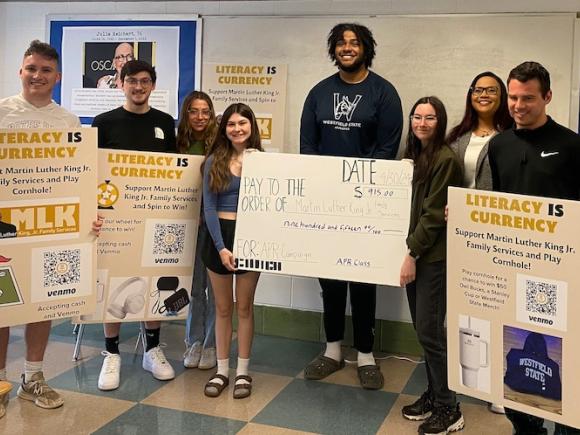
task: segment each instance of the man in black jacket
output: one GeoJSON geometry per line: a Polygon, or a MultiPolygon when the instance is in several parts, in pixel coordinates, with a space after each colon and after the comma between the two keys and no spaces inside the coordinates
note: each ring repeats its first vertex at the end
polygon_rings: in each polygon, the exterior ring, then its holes
{"type": "MultiPolygon", "coordinates": [[[[508,106],[515,123],[514,127],[499,134],[490,141],[489,156],[493,182],[493,190],[510,193],[576,200],[580,200],[580,176],[578,169],[580,162],[580,136],[552,120],[546,113],[546,106],[550,103],[552,96],[549,72],[537,62],[525,62],[512,69],[508,77],[508,106]]],[[[547,430],[543,427],[544,419],[506,408],[506,415],[513,425],[516,435],[546,434],[547,430]]],[[[556,423],[555,435],[580,434],[580,430],[561,425],[556,423]]]]}

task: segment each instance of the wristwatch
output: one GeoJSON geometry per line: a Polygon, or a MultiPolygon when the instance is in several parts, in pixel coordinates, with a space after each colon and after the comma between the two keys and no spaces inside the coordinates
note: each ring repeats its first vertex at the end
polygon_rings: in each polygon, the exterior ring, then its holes
{"type": "Polygon", "coordinates": [[[408,255],[414,259],[417,260],[419,257],[419,255],[412,250],[410,249],[408,249],[408,255]]]}

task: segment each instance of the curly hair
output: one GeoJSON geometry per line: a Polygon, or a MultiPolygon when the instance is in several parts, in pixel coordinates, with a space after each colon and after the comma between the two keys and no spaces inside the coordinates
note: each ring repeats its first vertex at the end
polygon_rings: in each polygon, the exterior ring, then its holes
{"type": "Polygon", "coordinates": [[[263,152],[261,144],[260,135],[255,115],[250,107],[242,103],[236,103],[229,106],[224,112],[220,121],[216,136],[209,150],[207,150],[206,157],[202,165],[202,172],[209,157],[213,155],[213,160],[209,173],[209,189],[214,192],[220,192],[225,190],[229,185],[231,178],[230,162],[234,156],[235,150],[231,142],[227,137],[226,132],[227,123],[233,114],[238,114],[250,121],[251,129],[251,133],[246,145],[246,149],[256,149],[263,152]]]}
{"type": "Polygon", "coordinates": [[[24,56],[25,57],[35,54],[37,54],[47,59],[56,61],[58,64],[59,60],[59,55],[56,49],[50,45],[39,40],[35,38],[30,44],[27,50],[25,51],[24,56]]]}
{"type": "Polygon", "coordinates": [[[370,68],[375,55],[376,42],[370,30],[366,26],[355,23],[341,23],[334,26],[330,32],[327,39],[328,51],[329,56],[333,62],[337,65],[337,61],[335,52],[337,43],[343,39],[343,35],[345,31],[352,31],[363,46],[363,57],[366,68],[370,68]]]}

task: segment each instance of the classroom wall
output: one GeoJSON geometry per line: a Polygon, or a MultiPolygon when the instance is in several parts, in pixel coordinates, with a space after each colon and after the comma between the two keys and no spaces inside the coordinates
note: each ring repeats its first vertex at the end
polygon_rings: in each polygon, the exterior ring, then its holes
{"type": "MultiPolygon", "coordinates": [[[[31,39],[46,39],[46,14],[123,14],[143,19],[142,14],[200,14],[204,17],[203,60],[210,62],[233,61],[237,62],[268,61],[289,64],[285,152],[296,152],[300,112],[307,91],[319,80],[336,71],[326,57],[324,43],[326,35],[333,24],[346,18],[367,24],[374,32],[379,44],[375,70],[393,82],[402,96],[405,114],[416,99],[426,93],[441,95],[448,107],[451,125],[460,118],[466,88],[471,77],[480,70],[490,68],[505,77],[511,66],[529,58],[543,62],[552,73],[555,94],[550,113],[560,122],[568,125],[575,114],[578,84],[575,75],[574,32],[576,11],[580,11],[580,0],[565,0],[549,2],[542,0],[489,0],[442,0],[430,3],[423,0],[347,1],[296,0],[292,1],[120,2],[5,2],[0,4],[0,97],[19,92],[18,68],[21,57],[31,39]],[[455,14],[484,14],[490,12],[502,15],[465,16],[455,14]],[[573,12],[569,14],[547,15],[553,12],[573,12]],[[543,15],[528,15],[539,12],[543,15]]],[[[319,283],[312,279],[262,275],[256,299],[259,304],[303,310],[322,311],[319,283]]],[[[410,320],[403,289],[380,288],[377,304],[377,318],[406,322],[410,320]]]]}

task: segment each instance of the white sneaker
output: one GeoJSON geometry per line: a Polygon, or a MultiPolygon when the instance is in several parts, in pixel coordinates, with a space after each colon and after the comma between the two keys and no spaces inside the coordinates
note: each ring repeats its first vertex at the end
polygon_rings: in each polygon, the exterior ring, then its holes
{"type": "Polygon", "coordinates": [[[142,365],[144,370],[151,372],[156,379],[161,380],[172,380],[175,376],[175,372],[171,365],[167,360],[161,347],[159,346],[151,349],[143,355],[143,361],[142,365]]]}
{"type": "Polygon", "coordinates": [[[202,351],[200,360],[198,366],[199,369],[206,370],[214,368],[217,365],[216,350],[215,348],[206,348],[202,351]]]}
{"type": "Polygon", "coordinates": [[[489,409],[492,413],[499,414],[505,414],[505,408],[501,405],[493,403],[490,403],[489,405],[489,409]]]}
{"type": "Polygon", "coordinates": [[[187,348],[183,356],[184,356],[183,363],[186,368],[195,368],[199,365],[202,354],[202,348],[200,343],[195,343],[187,348]]]}
{"type": "Polygon", "coordinates": [[[105,391],[114,390],[118,388],[120,383],[121,357],[119,354],[113,354],[106,351],[102,351],[101,354],[105,357],[101,369],[98,380],[98,389],[105,391]]]}

